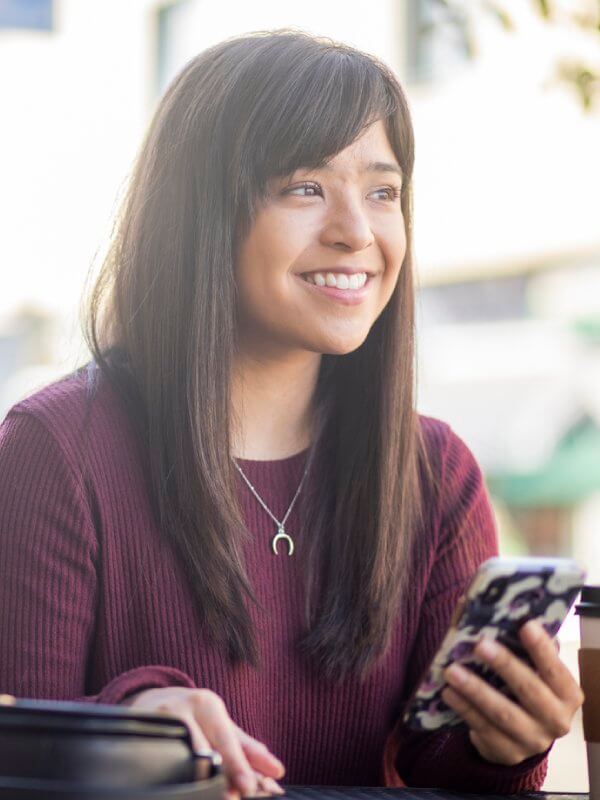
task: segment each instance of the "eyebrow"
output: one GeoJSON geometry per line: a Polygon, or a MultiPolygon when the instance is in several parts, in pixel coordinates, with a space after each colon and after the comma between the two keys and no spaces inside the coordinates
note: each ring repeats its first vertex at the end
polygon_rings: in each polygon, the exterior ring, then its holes
{"type": "MultiPolygon", "coordinates": [[[[364,170],[368,172],[383,172],[396,174],[402,178],[403,174],[401,169],[397,163],[380,161],[368,162],[364,167],[364,170]]],[[[332,169],[331,164],[327,163],[322,166],[322,169],[330,170],[332,169]]]]}
{"type": "Polygon", "coordinates": [[[402,177],[402,171],[399,165],[392,162],[382,162],[378,161],[376,162],[372,162],[366,165],[366,171],[377,172],[391,172],[396,174],[402,177]]]}

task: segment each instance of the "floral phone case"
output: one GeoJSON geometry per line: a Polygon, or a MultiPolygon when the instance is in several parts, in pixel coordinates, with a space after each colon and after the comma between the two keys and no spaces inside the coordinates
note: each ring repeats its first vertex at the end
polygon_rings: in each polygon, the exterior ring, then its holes
{"type": "Polygon", "coordinates": [[[428,673],[410,702],[403,719],[411,729],[429,731],[454,726],[462,722],[461,718],[442,701],[441,694],[446,685],[443,675],[445,669],[451,662],[459,662],[473,671],[503,693],[512,696],[502,679],[473,655],[473,648],[483,636],[496,639],[525,661],[530,661],[518,637],[519,628],[530,619],[537,619],[551,636],[555,636],[582,587],[585,579],[585,572],[573,561],[568,559],[530,558],[504,558],[496,557],[484,562],[479,568],[468,590],[464,605],[453,622],[429,668],[428,673]]]}

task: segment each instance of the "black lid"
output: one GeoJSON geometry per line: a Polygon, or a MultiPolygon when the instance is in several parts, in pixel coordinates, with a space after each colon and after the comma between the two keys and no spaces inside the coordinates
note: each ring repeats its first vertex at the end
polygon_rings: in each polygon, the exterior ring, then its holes
{"type": "Polygon", "coordinates": [[[189,731],[184,723],[169,715],[112,705],[74,702],[15,698],[10,695],[0,695],[0,729],[13,728],[33,727],[37,730],[59,730],[63,732],[76,732],[80,734],[110,734],[189,739],[189,731]]]}
{"type": "Polygon", "coordinates": [[[92,788],[74,782],[26,779],[0,776],[0,800],[53,800],[220,800],[227,787],[224,775],[220,773],[210,779],[185,783],[137,788],[112,789],[92,788]]]}
{"type": "Polygon", "coordinates": [[[587,585],[583,587],[581,594],[580,603],[576,605],[575,613],[583,616],[600,617],[600,586],[587,585]]]}
{"type": "Polygon", "coordinates": [[[219,767],[222,758],[213,750],[193,751],[189,729],[183,722],[169,715],[113,705],[50,700],[23,699],[0,693],[0,738],[11,743],[7,756],[16,758],[15,765],[0,757],[0,800],[135,800],[221,800],[227,782],[219,767]],[[105,767],[118,749],[117,778],[105,781],[105,767]],[[32,732],[43,737],[46,745],[33,755],[29,750],[32,732]],[[149,772],[146,757],[150,752],[158,768],[149,772]],[[50,758],[58,762],[58,769],[49,768],[50,758]],[[74,734],[78,747],[72,748],[74,734]]]}

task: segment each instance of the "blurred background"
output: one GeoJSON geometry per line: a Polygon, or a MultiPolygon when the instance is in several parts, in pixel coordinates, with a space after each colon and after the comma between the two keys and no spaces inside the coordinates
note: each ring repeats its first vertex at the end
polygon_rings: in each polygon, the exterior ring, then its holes
{"type": "MultiPolygon", "coordinates": [[[[79,324],[81,297],[98,267],[135,154],[162,90],[187,60],[211,44],[241,32],[291,26],[344,41],[379,56],[397,72],[409,97],[416,134],[415,203],[415,248],[418,277],[418,410],[447,420],[473,450],[485,473],[497,516],[503,553],[572,555],[588,569],[589,581],[600,584],[600,6],[597,0],[511,0],[456,2],[437,0],[304,0],[300,3],[277,0],[179,0],[0,0],[0,420],[15,401],[88,360],[79,324]]],[[[554,746],[546,790],[587,791],[588,785],[580,718],[571,733],[554,746]]],[[[572,614],[560,633],[562,655],[577,674],[578,620],[572,614]]]]}

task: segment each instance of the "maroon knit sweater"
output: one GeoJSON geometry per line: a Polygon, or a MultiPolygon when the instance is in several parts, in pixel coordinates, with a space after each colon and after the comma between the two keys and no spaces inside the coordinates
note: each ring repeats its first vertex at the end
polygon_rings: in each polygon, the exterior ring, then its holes
{"type": "MultiPolygon", "coordinates": [[[[427,497],[428,523],[420,537],[409,598],[399,610],[388,654],[363,685],[353,676],[336,686],[326,683],[299,654],[295,645],[303,629],[301,612],[303,553],[309,531],[301,530],[296,506],[285,525],[297,545],[292,557],[269,550],[274,524],[240,478],[239,491],[245,519],[253,537],[244,554],[254,590],[268,614],[250,603],[250,613],[259,635],[261,667],[232,666],[201,634],[184,574],[153,518],[133,431],[116,396],[102,377],[90,401],[88,381],[94,370],[83,370],[46,388],[11,408],[0,430],[0,691],[23,697],[84,700],[112,704],[141,689],[167,686],[208,687],[222,696],[234,721],[269,747],[286,764],[286,784],[431,786],[507,793],[541,788],[547,764],[543,755],[511,768],[485,762],[471,745],[464,727],[448,732],[417,734],[407,731],[399,720],[402,708],[441,640],[456,602],[479,562],[496,553],[495,525],[481,472],[466,444],[444,423],[422,415],[421,422],[441,491],[441,502],[427,497]]],[[[304,467],[306,451],[278,461],[241,461],[242,468],[276,516],[282,517],[293,496],[304,467]]],[[[310,475],[318,480],[318,458],[310,475]]]]}

